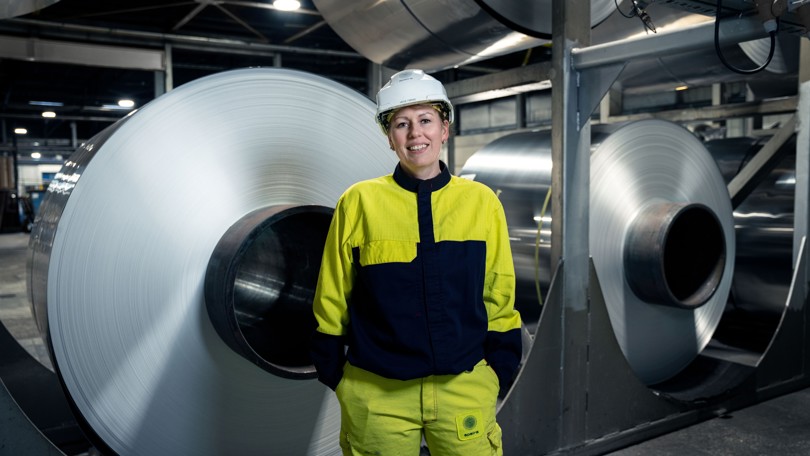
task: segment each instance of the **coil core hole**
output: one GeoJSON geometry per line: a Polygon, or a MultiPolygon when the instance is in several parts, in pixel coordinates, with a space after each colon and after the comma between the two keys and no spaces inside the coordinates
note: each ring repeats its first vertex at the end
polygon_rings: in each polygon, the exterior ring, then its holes
{"type": "Polygon", "coordinates": [[[206,304],[212,323],[223,341],[240,355],[268,371],[285,378],[314,378],[316,373],[309,354],[312,335],[316,325],[312,310],[312,305],[325,241],[333,209],[317,206],[297,206],[289,208],[273,207],[256,211],[242,218],[226,232],[212,255],[206,277],[206,304]]]}
{"type": "Polygon", "coordinates": [[[702,204],[662,203],[653,206],[637,216],[627,234],[624,255],[626,279],[632,290],[638,297],[646,302],[684,308],[696,308],[706,303],[714,293],[721,281],[726,262],[725,236],[718,218],[709,208],[702,204]]]}

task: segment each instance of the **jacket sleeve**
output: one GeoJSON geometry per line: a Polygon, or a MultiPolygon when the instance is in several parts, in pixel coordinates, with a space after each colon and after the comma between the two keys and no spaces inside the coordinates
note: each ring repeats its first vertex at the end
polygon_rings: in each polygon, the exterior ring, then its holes
{"type": "Polygon", "coordinates": [[[345,337],[349,323],[348,312],[348,300],[352,288],[354,272],[352,266],[351,248],[347,245],[347,237],[350,230],[344,209],[343,196],[337,203],[326,239],[313,306],[313,311],[317,325],[312,341],[310,354],[318,374],[318,379],[334,391],[343,376],[343,367],[346,359],[345,350],[345,337]]]}
{"type": "Polygon", "coordinates": [[[486,274],[484,293],[484,301],[487,308],[488,320],[488,332],[485,345],[485,359],[497,374],[501,387],[501,393],[505,393],[511,385],[521,360],[522,352],[521,320],[519,312],[514,308],[515,294],[515,273],[504,210],[498,199],[491,215],[492,225],[487,239],[486,274]]]}

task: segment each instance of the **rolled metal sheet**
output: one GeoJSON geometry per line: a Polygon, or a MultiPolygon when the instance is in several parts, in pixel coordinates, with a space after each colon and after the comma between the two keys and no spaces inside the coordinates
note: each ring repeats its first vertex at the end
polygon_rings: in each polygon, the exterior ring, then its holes
{"type": "MultiPolygon", "coordinates": [[[[792,277],[792,269],[795,186],[795,141],[788,141],[784,146],[788,151],[756,189],[734,210],[735,229],[737,241],[735,273],[727,313],[734,311],[738,320],[747,315],[746,321],[754,324],[741,325],[740,340],[752,340],[752,332],[768,323],[771,334],[757,338],[768,340],[785,310],[792,277]]],[[[704,145],[716,161],[726,182],[731,180],[765,143],[763,138],[740,137],[707,141],[704,145]]]]}
{"type": "MultiPolygon", "coordinates": [[[[500,21],[508,25],[513,29],[529,35],[549,39],[551,38],[552,29],[551,0],[542,0],[530,2],[517,2],[510,0],[475,0],[486,10],[500,21]]],[[[599,24],[614,12],[617,4],[621,5],[624,1],[600,0],[592,0],[590,4],[591,12],[591,26],[593,27],[599,24]]]]}
{"type": "MultiPolygon", "coordinates": [[[[332,393],[313,379],[292,379],[272,374],[237,354],[218,336],[207,314],[203,289],[209,258],[223,235],[244,216],[265,207],[333,207],[342,191],[358,180],[391,172],[396,160],[373,121],[374,104],[355,91],[318,76],[283,69],[248,69],[221,73],[188,83],[158,98],[83,145],[53,183],[43,204],[44,216],[32,236],[31,286],[44,306],[56,369],[78,413],[102,447],[121,455],[189,454],[198,455],[245,454],[338,454],[339,407],[332,393]]],[[[284,280],[284,274],[272,274],[273,279],[284,280]]]]}
{"type": "MultiPolygon", "coordinates": [[[[646,120],[626,125],[605,139],[593,154],[591,165],[590,214],[590,250],[601,285],[616,338],[633,371],[645,384],[655,384],[671,378],[689,364],[709,342],[723,312],[732,279],[735,247],[732,210],[726,186],[715,163],[704,147],[690,132],[673,123],[656,120],[646,120]],[[721,229],[725,259],[713,293],[701,306],[693,309],[652,304],[643,300],[633,293],[625,277],[627,273],[623,259],[627,234],[639,214],[660,203],[687,203],[704,205],[716,218],[720,226],[706,225],[708,230],[721,229]]],[[[685,262],[670,273],[675,277],[688,273],[695,265],[685,262]]],[[[690,241],[697,242],[700,238],[699,228],[690,241]]],[[[680,248],[689,248],[687,241],[680,248]]]]}
{"type": "Polygon", "coordinates": [[[58,2],[60,0],[12,0],[0,2],[0,19],[4,19],[16,17],[31,13],[42,9],[58,2]]]}
{"type": "MultiPolygon", "coordinates": [[[[406,0],[390,1],[366,0],[349,2],[340,0],[314,0],[315,5],[331,28],[355,50],[373,62],[395,69],[421,68],[427,71],[441,70],[523,50],[548,43],[551,37],[551,0],[543,0],[529,5],[525,2],[466,0],[406,0]]],[[[601,22],[614,8],[613,0],[592,0],[592,25],[601,22]]]]}
{"type": "MultiPolygon", "coordinates": [[[[733,219],[727,190],[716,165],[701,143],[688,131],[672,123],[655,120],[646,120],[612,128],[594,127],[592,141],[590,213],[590,251],[602,286],[614,334],[632,370],[645,384],[652,385],[674,376],[690,363],[709,341],[723,311],[729,291],[733,269],[734,247],[733,219]],[[688,248],[689,233],[699,232],[703,226],[721,237],[723,255],[701,260],[708,271],[702,282],[712,289],[693,304],[685,298],[673,305],[667,302],[648,302],[638,297],[629,284],[625,262],[629,236],[640,215],[669,204],[679,208],[671,213],[680,214],[683,207],[699,207],[702,221],[687,223],[686,235],[677,245],[670,232],[679,226],[659,217],[656,233],[661,234],[675,247],[688,248]]],[[[520,310],[538,308],[538,288],[544,291],[550,279],[549,260],[551,209],[541,210],[550,185],[551,167],[550,132],[544,131],[511,135],[495,141],[472,155],[461,172],[498,190],[506,212],[515,260],[518,285],[517,305],[520,310]],[[537,232],[541,220],[543,232],[537,232]]],[[[676,280],[694,267],[688,256],[663,275],[676,280]]]]}

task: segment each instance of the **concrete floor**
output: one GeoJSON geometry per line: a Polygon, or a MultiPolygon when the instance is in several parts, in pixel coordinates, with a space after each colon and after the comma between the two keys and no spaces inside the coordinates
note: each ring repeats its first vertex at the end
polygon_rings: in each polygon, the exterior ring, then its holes
{"type": "MultiPolygon", "coordinates": [[[[802,390],[738,411],[608,454],[612,456],[765,456],[776,455],[810,455],[810,390],[802,390]]],[[[46,347],[33,319],[26,291],[26,267],[28,235],[23,233],[0,234],[0,320],[24,349],[47,368],[52,370],[46,347]]]]}

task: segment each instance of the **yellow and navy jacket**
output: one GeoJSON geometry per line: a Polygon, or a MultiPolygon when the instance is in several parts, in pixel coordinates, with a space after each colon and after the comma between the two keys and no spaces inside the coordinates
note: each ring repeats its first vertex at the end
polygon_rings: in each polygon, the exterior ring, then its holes
{"type": "Polygon", "coordinates": [[[495,371],[503,389],[511,382],[521,358],[521,319],[514,307],[515,274],[503,207],[494,192],[482,184],[450,175],[443,162],[441,175],[428,180],[412,179],[398,166],[393,174],[357,183],[349,188],[338,201],[327,236],[313,308],[318,325],[313,338],[311,354],[320,380],[333,390],[338,386],[346,359],[353,365],[388,378],[406,380],[433,375],[456,374],[473,369],[478,360],[485,359],[495,371]]]}

